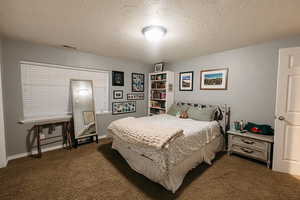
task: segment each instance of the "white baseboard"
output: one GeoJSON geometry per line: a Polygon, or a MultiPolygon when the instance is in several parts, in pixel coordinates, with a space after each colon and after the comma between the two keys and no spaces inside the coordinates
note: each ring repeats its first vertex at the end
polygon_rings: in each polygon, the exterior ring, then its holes
{"type": "Polygon", "coordinates": [[[7,166],[8,161],[7,160],[0,163],[0,168],[3,168],[7,166]]]}
{"type": "MultiPolygon", "coordinates": [[[[37,154],[37,150],[33,150],[32,152],[28,152],[17,154],[10,156],[7,157],[7,161],[3,167],[5,167],[6,166],[8,161],[20,158],[25,157],[32,155],[37,154]]],[[[44,148],[43,147],[42,152],[52,151],[55,150],[63,148],[63,145],[58,145],[56,146],[44,148]]],[[[107,137],[106,135],[101,135],[103,136],[99,136],[98,135],[99,139],[103,139],[107,137]]],[[[0,168],[2,167],[2,163],[0,163],[0,168]]]]}
{"type": "Polygon", "coordinates": [[[106,135],[101,135],[103,136],[98,136],[98,139],[103,139],[107,137],[106,135]]]}
{"type": "MultiPolygon", "coordinates": [[[[28,152],[17,154],[10,156],[8,156],[7,161],[8,161],[20,158],[25,157],[32,155],[37,154],[37,150],[33,150],[32,152],[28,152]]],[[[42,152],[52,151],[55,150],[63,148],[63,145],[58,145],[56,146],[44,148],[43,147],[42,152]]]]}

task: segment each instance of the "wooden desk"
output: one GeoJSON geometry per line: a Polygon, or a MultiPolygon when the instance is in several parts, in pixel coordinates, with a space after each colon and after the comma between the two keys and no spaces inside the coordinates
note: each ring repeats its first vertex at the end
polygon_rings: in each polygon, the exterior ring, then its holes
{"type": "Polygon", "coordinates": [[[33,129],[36,136],[37,146],[37,158],[41,158],[42,155],[41,146],[47,145],[58,142],[62,141],[66,148],[72,149],[72,143],[71,134],[72,126],[71,124],[72,116],[66,115],[67,116],[48,117],[42,118],[30,119],[21,121],[19,122],[23,124],[28,123],[32,123],[34,124],[32,128],[33,129]],[[45,128],[53,129],[54,126],[62,126],[62,139],[53,141],[46,143],[42,143],[42,141],[44,141],[55,138],[61,137],[61,136],[55,136],[42,139],[40,134],[42,133],[44,127],[45,128]]]}

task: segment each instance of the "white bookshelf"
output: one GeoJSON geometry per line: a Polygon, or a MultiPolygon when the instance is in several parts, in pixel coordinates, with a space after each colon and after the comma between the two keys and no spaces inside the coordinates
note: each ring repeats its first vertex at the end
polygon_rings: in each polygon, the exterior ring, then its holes
{"type": "Polygon", "coordinates": [[[167,111],[174,102],[174,72],[169,71],[165,71],[163,72],[158,72],[150,73],[149,76],[149,92],[148,97],[149,101],[148,108],[148,115],[161,114],[166,113],[167,111]]]}

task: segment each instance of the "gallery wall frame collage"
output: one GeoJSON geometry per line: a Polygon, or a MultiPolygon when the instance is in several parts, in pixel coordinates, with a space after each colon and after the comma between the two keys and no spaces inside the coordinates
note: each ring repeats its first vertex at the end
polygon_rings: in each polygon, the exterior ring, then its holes
{"type": "MultiPolygon", "coordinates": [[[[228,86],[228,68],[217,68],[215,69],[202,70],[201,69],[199,78],[200,80],[200,90],[227,90],[228,86]]],[[[180,72],[179,75],[179,91],[193,91],[194,79],[194,71],[187,71],[185,72],[180,72]]]]}
{"type": "MultiPolygon", "coordinates": [[[[136,112],[136,100],[144,100],[145,75],[141,73],[131,73],[131,93],[127,93],[126,95],[127,101],[116,101],[112,103],[112,114],[115,115],[123,114],[132,113],[136,112]]],[[[112,86],[124,86],[124,72],[118,71],[112,71],[112,86]]],[[[113,100],[119,100],[124,99],[123,90],[117,89],[119,90],[113,90],[113,100]]]]}

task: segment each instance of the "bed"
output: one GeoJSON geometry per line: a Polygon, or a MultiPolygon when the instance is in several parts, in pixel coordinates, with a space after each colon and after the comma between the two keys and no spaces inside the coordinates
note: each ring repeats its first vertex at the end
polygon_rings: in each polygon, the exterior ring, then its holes
{"type": "MultiPolygon", "coordinates": [[[[123,121],[126,125],[125,130],[129,129],[136,125],[140,127],[131,132],[134,137],[142,132],[146,136],[153,133],[155,137],[162,135],[166,136],[162,143],[160,139],[155,145],[148,144],[149,138],[142,138],[142,142],[136,142],[135,137],[132,141],[124,139],[124,133],[119,129],[115,128],[112,123],[108,128],[108,137],[113,138],[112,148],[118,151],[126,160],[132,169],[145,176],[151,180],[160,184],[169,190],[175,193],[182,183],[185,176],[191,169],[203,162],[210,164],[215,157],[215,154],[224,149],[224,138],[222,133],[225,131],[228,125],[228,109],[226,105],[218,105],[215,117],[215,121],[207,122],[188,119],[182,119],[171,115],[165,114],[136,118],[127,118],[123,121]],[[168,138],[168,132],[173,130],[174,134],[169,134],[173,136],[168,138]]],[[[213,105],[179,103],[181,106],[186,105],[194,107],[208,107],[213,105]]]]}

